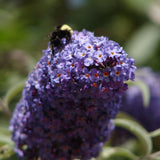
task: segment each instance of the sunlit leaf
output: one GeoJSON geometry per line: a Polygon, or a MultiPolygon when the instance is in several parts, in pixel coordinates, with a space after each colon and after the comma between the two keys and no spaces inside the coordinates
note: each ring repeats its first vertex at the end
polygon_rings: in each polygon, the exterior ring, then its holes
{"type": "Polygon", "coordinates": [[[13,143],[11,139],[10,135],[8,135],[0,134],[0,146],[4,145],[5,144],[12,144],[13,143]]]}
{"type": "Polygon", "coordinates": [[[5,118],[0,118],[0,146],[6,144],[13,144],[12,139],[11,141],[11,136],[10,132],[8,128],[9,128],[9,121],[4,119],[5,118]]]}
{"type": "Polygon", "coordinates": [[[8,132],[0,129],[0,146],[3,144],[13,144],[12,139],[11,141],[11,136],[9,132],[8,130],[8,132]]]}
{"type": "Polygon", "coordinates": [[[146,24],[133,34],[133,35],[129,40],[126,45],[126,47],[125,47],[127,52],[131,57],[135,58],[137,66],[145,62],[151,58],[152,58],[153,55],[155,51],[159,45],[160,33],[159,27],[151,24],[146,24]]]}
{"type": "Polygon", "coordinates": [[[9,144],[11,145],[5,145],[0,147],[0,160],[3,160],[10,157],[14,154],[13,147],[13,145],[9,144]]]}
{"type": "Polygon", "coordinates": [[[158,152],[155,152],[148,156],[148,160],[160,160],[160,151],[156,151],[158,152]]]}
{"type": "Polygon", "coordinates": [[[136,13],[138,11],[140,13],[146,13],[150,6],[153,1],[154,0],[124,0],[124,4],[125,2],[129,8],[132,8],[136,13]]]}
{"type": "Polygon", "coordinates": [[[13,11],[12,13],[3,9],[0,9],[0,20],[1,18],[0,24],[0,28],[5,27],[3,26],[9,25],[12,20],[13,20],[14,16],[13,11]]]}
{"type": "Polygon", "coordinates": [[[3,158],[3,160],[19,160],[16,154],[15,153],[11,155],[7,158],[3,158]]]}

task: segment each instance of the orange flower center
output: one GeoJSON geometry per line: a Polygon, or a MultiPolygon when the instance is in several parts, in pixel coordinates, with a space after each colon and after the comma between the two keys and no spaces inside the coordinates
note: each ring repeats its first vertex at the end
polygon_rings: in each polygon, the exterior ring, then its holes
{"type": "Polygon", "coordinates": [[[97,79],[98,75],[96,72],[94,75],[97,79]]]}
{"type": "Polygon", "coordinates": [[[119,70],[118,72],[117,70],[115,74],[118,76],[120,74],[119,70]]]}
{"type": "Polygon", "coordinates": [[[62,76],[61,75],[61,73],[58,73],[58,77],[62,76]]]}
{"type": "Polygon", "coordinates": [[[86,74],[87,79],[89,76],[89,74],[86,74]]]}
{"type": "Polygon", "coordinates": [[[104,92],[108,92],[108,89],[104,89],[103,93],[104,92]]]}
{"type": "Polygon", "coordinates": [[[93,83],[93,86],[96,87],[97,87],[97,83],[93,83]]]}
{"type": "Polygon", "coordinates": [[[104,72],[103,74],[105,77],[109,76],[109,72],[105,71],[107,72],[104,72]]]}

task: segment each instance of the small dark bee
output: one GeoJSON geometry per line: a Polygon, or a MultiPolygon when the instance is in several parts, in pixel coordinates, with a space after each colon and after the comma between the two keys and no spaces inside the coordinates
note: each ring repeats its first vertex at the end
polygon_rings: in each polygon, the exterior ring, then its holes
{"type": "Polygon", "coordinates": [[[54,47],[58,47],[58,48],[62,47],[63,43],[62,45],[62,38],[65,38],[67,43],[71,40],[71,36],[73,32],[71,28],[67,25],[61,25],[57,27],[55,31],[53,31],[50,37],[50,46],[52,50],[53,55],[54,53],[54,47]]]}

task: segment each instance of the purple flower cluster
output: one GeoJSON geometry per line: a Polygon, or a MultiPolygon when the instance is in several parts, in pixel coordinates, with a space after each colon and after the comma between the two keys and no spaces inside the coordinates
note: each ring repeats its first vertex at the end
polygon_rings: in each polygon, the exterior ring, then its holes
{"type": "Polygon", "coordinates": [[[122,93],[128,88],[124,81],[133,80],[135,71],[134,60],[127,56],[124,50],[116,42],[108,40],[106,37],[95,37],[93,33],[83,30],[82,32],[74,31],[72,37],[70,44],[63,39],[62,38],[63,48],[54,48],[54,55],[50,48],[46,49],[43,56],[29,76],[24,89],[22,99],[17,105],[10,123],[10,128],[12,132],[12,138],[15,143],[15,150],[22,159],[30,160],[38,157],[42,160],[70,160],[76,158],[83,160],[89,159],[92,157],[97,157],[103,145],[107,140],[114,127],[111,120],[115,117],[119,110],[121,97],[122,93]]]}
{"type": "Polygon", "coordinates": [[[148,131],[152,131],[156,129],[160,128],[160,74],[156,73],[155,73],[149,68],[144,68],[136,70],[138,71],[137,73],[136,80],[140,80],[142,81],[149,87],[150,95],[149,105],[148,106],[144,106],[143,101],[143,97],[141,89],[137,86],[132,86],[128,89],[123,98],[121,110],[131,115],[132,116],[142,124],[148,131]]]}

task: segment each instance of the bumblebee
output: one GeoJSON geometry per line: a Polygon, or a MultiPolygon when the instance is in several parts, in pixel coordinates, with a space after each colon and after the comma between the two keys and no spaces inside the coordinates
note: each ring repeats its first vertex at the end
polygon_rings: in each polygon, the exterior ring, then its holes
{"type": "Polygon", "coordinates": [[[54,53],[54,47],[58,47],[59,48],[63,47],[62,40],[64,38],[65,38],[67,43],[71,40],[71,37],[73,33],[72,28],[67,25],[61,25],[57,27],[56,27],[55,31],[52,32],[50,38],[50,46],[52,50],[53,55],[54,53]]]}

